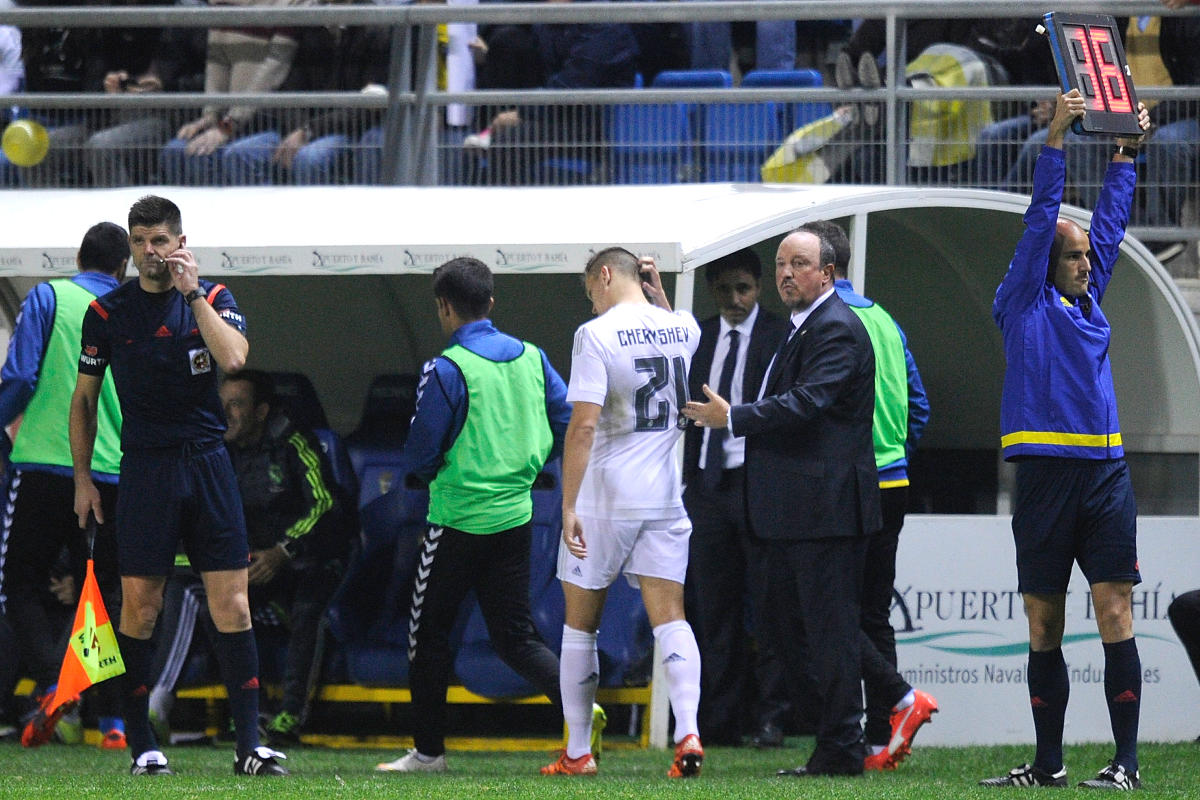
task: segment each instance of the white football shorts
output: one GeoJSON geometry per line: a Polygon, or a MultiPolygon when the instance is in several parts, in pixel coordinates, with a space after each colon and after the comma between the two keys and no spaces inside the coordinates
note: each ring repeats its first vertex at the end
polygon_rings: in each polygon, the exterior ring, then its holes
{"type": "Polygon", "coordinates": [[[659,520],[614,520],[579,516],[589,556],[582,560],[573,556],[561,540],[559,544],[557,576],[560,580],[588,589],[605,589],[623,572],[631,586],[638,588],[637,576],[642,575],[684,583],[688,564],[689,542],[692,526],[689,518],[685,516],[659,520]]]}

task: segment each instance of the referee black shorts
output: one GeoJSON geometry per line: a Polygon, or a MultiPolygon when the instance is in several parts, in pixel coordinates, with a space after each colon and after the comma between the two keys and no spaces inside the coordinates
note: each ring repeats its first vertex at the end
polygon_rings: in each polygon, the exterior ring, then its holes
{"type": "Polygon", "coordinates": [[[1089,585],[1101,582],[1140,582],[1136,545],[1136,506],[1127,465],[1124,460],[1096,460],[1056,458],[1035,458],[1017,462],[1015,511],[1012,522],[1017,558],[1018,588],[1021,593],[1064,594],[1067,590],[1073,563],[1077,562],[1089,585]]]}
{"type": "Polygon", "coordinates": [[[219,441],[195,447],[169,448],[126,452],[122,460],[117,509],[118,558],[121,574],[129,576],[166,576],[172,572],[176,553],[180,543],[197,573],[246,568],[249,558],[246,526],[236,476],[224,443],[219,441]]]}

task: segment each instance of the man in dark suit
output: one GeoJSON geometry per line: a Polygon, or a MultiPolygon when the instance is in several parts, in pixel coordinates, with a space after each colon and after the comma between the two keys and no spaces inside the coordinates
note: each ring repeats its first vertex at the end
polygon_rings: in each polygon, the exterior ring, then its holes
{"type": "MultiPolygon", "coordinates": [[[[744,488],[744,439],[728,437],[726,430],[690,426],[685,433],[684,468],[684,501],[693,524],[687,581],[688,617],[696,633],[703,662],[700,725],[709,743],[740,746],[744,724],[752,724],[752,742],[758,747],[782,745],[784,717],[789,708],[783,665],[762,634],[770,623],[765,618],[765,577],[761,543],[750,536],[745,513],[744,488]],[[752,631],[746,631],[748,602],[752,631]],[[754,632],[756,648],[751,646],[750,633],[754,632]]],[[[689,397],[701,397],[704,383],[715,386],[734,404],[756,398],[774,351],[788,331],[788,321],[759,307],[762,265],[756,252],[746,247],[707,264],[704,273],[719,314],[701,323],[701,339],[689,373],[689,397]]]]}
{"type": "Polygon", "coordinates": [[[790,310],[794,331],[776,353],[757,400],[734,406],[705,385],[706,403],[690,402],[684,414],[708,428],[729,428],[731,436],[745,436],[746,509],[753,535],[765,540],[770,602],[782,608],[792,608],[809,644],[811,669],[821,704],[816,746],[806,765],[787,772],[794,775],[862,775],[864,754],[859,639],[861,588],[867,536],[882,526],[872,435],[875,357],[866,328],[834,291],[834,251],[830,242],[809,231],[796,231],[783,238],[776,256],[776,286],[790,310]]]}

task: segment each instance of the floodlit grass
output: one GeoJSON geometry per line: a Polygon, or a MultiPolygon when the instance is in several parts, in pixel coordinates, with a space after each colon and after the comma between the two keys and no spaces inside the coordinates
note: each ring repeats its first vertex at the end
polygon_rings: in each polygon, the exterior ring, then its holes
{"type": "MultiPolygon", "coordinates": [[[[975,785],[980,778],[1001,773],[1032,756],[1032,747],[920,748],[896,773],[873,773],[859,779],[802,779],[774,777],[774,770],[801,762],[811,746],[811,739],[798,739],[786,750],[761,752],[750,749],[710,748],[701,778],[675,782],[664,777],[670,754],[659,751],[621,750],[606,754],[596,779],[546,778],[537,774],[538,767],[552,759],[550,753],[451,752],[449,775],[401,775],[372,773],[374,764],[397,756],[397,751],[295,749],[287,763],[294,773],[289,779],[243,778],[232,775],[232,750],[228,747],[176,747],[169,750],[175,777],[135,778],[128,775],[128,755],[79,746],[52,745],[29,751],[12,742],[0,743],[0,798],[158,798],[238,797],[242,800],[287,800],[291,798],[470,798],[474,800],[521,798],[637,798],[698,798],[720,800],[826,799],[939,800],[1024,795],[1022,790],[989,790],[975,785]]],[[[1200,765],[1200,744],[1188,743],[1141,745],[1144,797],[1196,798],[1200,765]]],[[[1082,745],[1067,748],[1067,766],[1074,782],[1089,777],[1107,761],[1112,746],[1082,745]]]]}

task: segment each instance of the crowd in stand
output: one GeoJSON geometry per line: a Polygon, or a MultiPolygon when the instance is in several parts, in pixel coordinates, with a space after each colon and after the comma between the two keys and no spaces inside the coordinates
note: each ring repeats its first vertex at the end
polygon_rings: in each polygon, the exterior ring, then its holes
{"type": "MultiPolygon", "coordinates": [[[[0,187],[63,187],[153,184],[225,185],[382,183],[384,122],[380,110],[219,107],[213,104],[194,113],[185,109],[7,109],[2,116],[27,115],[48,128],[50,152],[36,167],[15,167],[0,155],[0,187]]],[[[814,68],[843,90],[862,84],[836,65],[886,62],[882,19],[744,23],[451,24],[439,26],[439,82],[444,89],[632,89],[666,70],[723,69],[737,80],[747,70],[814,68]]],[[[136,94],[175,92],[386,91],[390,36],[386,28],[340,26],[287,29],[0,28],[0,91],[136,94]]],[[[607,182],[604,110],[597,106],[529,105],[520,108],[448,106],[440,115],[440,183],[510,185],[607,182]]],[[[1049,97],[1035,102],[916,102],[908,109],[907,181],[1029,191],[1034,157],[1045,135],[1049,97]]],[[[917,19],[907,23],[907,82],[914,86],[1053,85],[1056,80],[1048,45],[1035,31],[1037,19],[917,19]]],[[[1195,224],[1200,124],[1196,101],[1170,101],[1153,108],[1155,128],[1145,152],[1144,189],[1134,222],[1162,226],[1195,224]]],[[[1118,19],[1138,87],[1200,84],[1200,64],[1190,43],[1200,35],[1200,17],[1170,16],[1118,19]]],[[[883,182],[885,149],[877,110],[865,109],[829,148],[830,182],[883,182]]],[[[1102,148],[1082,148],[1070,168],[1077,201],[1088,204],[1098,190],[1102,148]]],[[[702,169],[679,174],[678,180],[706,180],[702,169]]],[[[692,124],[692,138],[701,145],[701,125],[692,124]]],[[[1174,9],[1190,0],[1162,0],[1174,9]]],[[[779,142],[761,142],[765,156],[779,142]]]]}

